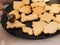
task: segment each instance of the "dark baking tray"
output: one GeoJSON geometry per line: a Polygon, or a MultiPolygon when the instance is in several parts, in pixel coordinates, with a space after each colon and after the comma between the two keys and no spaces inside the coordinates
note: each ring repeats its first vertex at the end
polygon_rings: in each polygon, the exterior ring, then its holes
{"type": "MultiPolygon", "coordinates": [[[[33,35],[31,36],[30,36],[27,34],[23,33],[21,28],[17,28],[16,30],[16,28],[12,29],[6,29],[6,27],[7,17],[5,13],[4,13],[2,17],[1,23],[3,27],[7,32],[16,37],[26,39],[32,40],[45,39],[55,36],[59,34],[60,34],[60,31],[58,31],[54,34],[46,34],[42,33],[41,35],[37,36],[37,37],[33,35]]],[[[13,3],[12,3],[4,10],[9,13],[12,9],[13,11],[13,3]]],[[[60,4],[60,0],[50,0],[52,1],[46,3],[49,5],[55,3],[56,3],[60,4]]],[[[30,22],[25,22],[25,23],[28,27],[32,27],[32,23],[31,22],[33,21],[28,21],[30,22]]],[[[39,21],[37,20],[36,20],[34,21],[39,21]]]]}

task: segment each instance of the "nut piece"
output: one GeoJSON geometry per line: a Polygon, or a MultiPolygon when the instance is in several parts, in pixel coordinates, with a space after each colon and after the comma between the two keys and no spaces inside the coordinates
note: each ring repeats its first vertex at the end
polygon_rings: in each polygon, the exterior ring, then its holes
{"type": "Polygon", "coordinates": [[[8,17],[8,21],[12,23],[14,23],[16,18],[14,14],[9,14],[8,17]]]}
{"type": "Polygon", "coordinates": [[[19,11],[13,10],[8,14],[14,14],[17,20],[18,19],[20,18],[20,14],[17,12],[19,11]]]}

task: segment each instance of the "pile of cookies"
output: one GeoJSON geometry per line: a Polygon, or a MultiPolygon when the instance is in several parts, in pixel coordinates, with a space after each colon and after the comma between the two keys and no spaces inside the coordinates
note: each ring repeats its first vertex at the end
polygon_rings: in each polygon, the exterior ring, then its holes
{"type": "Polygon", "coordinates": [[[51,34],[56,33],[59,29],[60,31],[60,4],[53,4],[49,5],[45,3],[51,0],[23,0],[21,1],[14,1],[13,3],[13,7],[14,11],[13,9],[9,14],[14,14],[16,18],[14,23],[12,23],[8,21],[7,22],[7,29],[12,28],[22,28],[22,30],[24,33],[28,33],[30,35],[39,36],[42,32],[46,34],[51,34]],[[34,28],[27,27],[26,24],[21,23],[23,22],[27,22],[28,21],[32,21],[32,27],[34,28]],[[39,21],[33,21],[36,20],[39,19],[39,21]],[[19,20],[18,21],[18,19],[19,19],[19,20]],[[19,21],[20,20],[22,21],[19,21]]]}

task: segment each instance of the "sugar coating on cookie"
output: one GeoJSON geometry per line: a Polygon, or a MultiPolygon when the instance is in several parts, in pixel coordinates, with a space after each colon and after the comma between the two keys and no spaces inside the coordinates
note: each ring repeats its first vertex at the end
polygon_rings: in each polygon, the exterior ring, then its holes
{"type": "Polygon", "coordinates": [[[10,28],[17,28],[24,27],[26,25],[22,23],[17,20],[16,19],[14,23],[10,23],[8,20],[7,25],[7,29],[10,28]]]}
{"type": "Polygon", "coordinates": [[[8,13],[10,14],[14,14],[17,20],[18,19],[20,18],[20,14],[17,12],[19,11],[13,10],[10,12],[8,13]]]}
{"type": "Polygon", "coordinates": [[[13,9],[17,10],[22,7],[24,6],[24,2],[20,1],[14,1],[13,4],[13,9]]]}
{"type": "Polygon", "coordinates": [[[49,34],[47,33],[51,34],[55,33],[57,31],[58,25],[56,22],[50,22],[49,24],[44,27],[44,31],[42,31],[46,34],[49,34]]]}
{"type": "Polygon", "coordinates": [[[40,19],[45,21],[49,23],[49,22],[55,18],[53,15],[53,13],[44,13],[43,15],[39,15],[39,17],[40,19]]]}
{"type": "Polygon", "coordinates": [[[25,6],[21,8],[20,7],[19,11],[26,14],[30,14],[31,12],[30,6],[25,6]]]}
{"type": "Polygon", "coordinates": [[[45,8],[44,10],[43,7],[38,7],[31,9],[33,10],[33,14],[41,14],[45,12],[45,8]]]}
{"type": "Polygon", "coordinates": [[[27,16],[26,17],[25,13],[22,13],[21,16],[21,22],[31,21],[37,19],[38,19],[38,15],[36,14],[31,14],[27,16]]]}
{"type": "Polygon", "coordinates": [[[24,33],[28,33],[29,35],[33,35],[33,31],[32,28],[28,27],[23,27],[22,30],[24,33]]]}
{"type": "Polygon", "coordinates": [[[43,31],[45,29],[43,29],[45,25],[46,27],[47,23],[38,21],[39,22],[32,22],[33,31],[35,36],[39,36],[43,31]]]}

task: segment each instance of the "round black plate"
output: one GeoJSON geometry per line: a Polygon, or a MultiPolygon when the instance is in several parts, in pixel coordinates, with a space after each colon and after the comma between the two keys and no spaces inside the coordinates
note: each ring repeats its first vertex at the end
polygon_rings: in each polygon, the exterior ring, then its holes
{"type": "MultiPolygon", "coordinates": [[[[36,37],[33,35],[34,36],[30,36],[27,34],[23,33],[21,28],[15,29],[17,28],[11,29],[6,29],[6,27],[7,17],[5,13],[4,14],[2,17],[2,18],[1,22],[4,29],[9,33],[14,36],[21,38],[33,40],[44,39],[49,38],[55,36],[60,33],[60,31],[58,31],[54,34],[49,35],[51,34],[49,34],[45,35],[47,34],[42,33],[40,36],[36,37]]],[[[12,9],[13,11],[13,4],[12,3],[4,10],[9,13],[12,9]]],[[[49,4],[49,5],[55,3],[60,3],[60,0],[52,0],[49,2],[46,3],[49,4]]],[[[25,22],[28,27],[31,27],[32,22],[31,24],[32,20],[31,22],[25,22]]],[[[35,21],[37,21],[36,19],[35,21]]]]}

